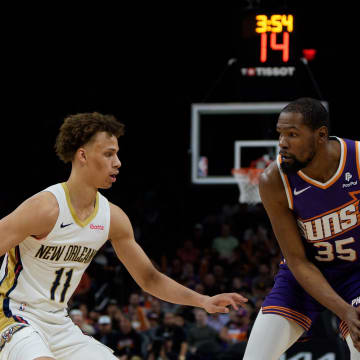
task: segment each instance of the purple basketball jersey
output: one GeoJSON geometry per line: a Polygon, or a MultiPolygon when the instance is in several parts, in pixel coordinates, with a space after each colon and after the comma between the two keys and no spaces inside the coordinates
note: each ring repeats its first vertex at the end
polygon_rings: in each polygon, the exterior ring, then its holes
{"type": "MultiPolygon", "coordinates": [[[[290,208],[294,213],[308,258],[318,267],[334,290],[346,301],[354,306],[359,306],[360,300],[360,225],[359,205],[360,193],[360,142],[332,137],[330,141],[339,141],[341,148],[341,154],[339,166],[335,174],[325,183],[321,183],[305,175],[302,171],[289,175],[284,174],[281,169],[281,158],[279,155],[277,161],[290,208]]],[[[296,322],[306,330],[310,329],[312,323],[324,308],[319,303],[302,289],[284,261],[275,279],[275,285],[264,301],[262,308],[263,313],[273,313],[281,315],[296,322]]],[[[344,322],[339,328],[345,337],[348,331],[344,322]]]]}
{"type": "Polygon", "coordinates": [[[318,266],[323,273],[331,275],[335,272],[340,273],[350,271],[356,267],[360,266],[360,219],[359,210],[360,188],[359,142],[337,138],[330,138],[341,143],[341,156],[338,169],[331,179],[324,184],[308,177],[301,171],[295,174],[285,175],[281,170],[279,157],[278,162],[281,175],[285,186],[290,208],[292,209],[296,217],[308,258],[318,266]]]}

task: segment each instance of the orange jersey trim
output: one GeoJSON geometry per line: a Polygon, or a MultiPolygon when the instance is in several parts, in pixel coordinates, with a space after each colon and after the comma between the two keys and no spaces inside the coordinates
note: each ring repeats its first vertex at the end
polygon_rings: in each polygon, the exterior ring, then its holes
{"type": "Polygon", "coordinates": [[[339,329],[344,339],[346,338],[346,337],[349,333],[349,329],[347,324],[343,321],[342,320],[339,326],[339,329]]]}
{"type": "Polygon", "coordinates": [[[311,319],[304,315],[300,313],[289,308],[282,307],[278,306],[267,306],[262,308],[262,312],[265,314],[270,313],[277,314],[294,321],[299,325],[305,329],[307,331],[309,330],[312,324],[312,323],[311,319]]]}
{"type": "Polygon", "coordinates": [[[347,155],[347,147],[346,143],[343,139],[339,138],[337,139],[340,140],[341,146],[342,144],[343,153],[341,157],[341,163],[337,171],[337,173],[334,177],[329,183],[323,184],[311,178],[306,175],[301,171],[298,171],[298,175],[306,182],[314,186],[322,189],[326,189],[330,187],[332,185],[339,179],[343,172],[346,163],[347,155]]]}
{"type": "Polygon", "coordinates": [[[358,174],[359,179],[360,177],[360,165],[359,161],[360,161],[359,157],[359,153],[360,143],[359,141],[355,141],[356,157],[356,162],[358,174]]]}

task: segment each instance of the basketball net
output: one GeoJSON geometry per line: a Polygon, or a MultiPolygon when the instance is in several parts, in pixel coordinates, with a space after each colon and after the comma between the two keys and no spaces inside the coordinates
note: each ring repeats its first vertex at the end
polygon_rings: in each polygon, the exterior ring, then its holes
{"type": "Polygon", "coordinates": [[[239,186],[240,193],[239,200],[240,203],[247,203],[251,205],[254,205],[261,202],[259,191],[259,182],[260,176],[266,167],[272,162],[267,154],[260,158],[251,162],[250,167],[246,168],[233,169],[232,173],[236,180],[239,186]]]}

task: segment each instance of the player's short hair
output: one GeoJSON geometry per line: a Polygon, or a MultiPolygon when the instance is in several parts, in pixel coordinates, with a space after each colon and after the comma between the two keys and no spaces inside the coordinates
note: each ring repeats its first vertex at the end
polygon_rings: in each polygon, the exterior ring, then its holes
{"type": "Polygon", "coordinates": [[[59,158],[65,163],[71,162],[72,161],[77,150],[82,146],[90,141],[97,132],[107,132],[111,136],[115,136],[118,138],[124,134],[124,124],[120,122],[112,115],[104,115],[97,112],[92,113],[80,113],[66,117],[61,127],[55,143],[55,151],[59,158]]]}
{"type": "Polygon", "coordinates": [[[329,121],[329,116],[328,112],[323,104],[319,100],[311,98],[305,97],[291,102],[286,106],[285,106],[281,112],[289,113],[298,113],[302,114],[304,123],[312,129],[315,130],[325,125],[329,130],[330,126],[329,121]]]}

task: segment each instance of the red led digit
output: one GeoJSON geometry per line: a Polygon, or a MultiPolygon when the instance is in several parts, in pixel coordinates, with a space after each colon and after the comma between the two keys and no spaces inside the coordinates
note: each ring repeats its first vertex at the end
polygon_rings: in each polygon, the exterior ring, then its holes
{"type": "Polygon", "coordinates": [[[267,59],[267,33],[261,33],[261,37],[260,54],[260,61],[264,63],[267,59]]]}
{"type": "Polygon", "coordinates": [[[277,43],[276,33],[273,33],[273,31],[270,35],[270,48],[274,50],[278,50],[283,52],[282,55],[282,59],[285,63],[286,62],[289,60],[289,33],[287,32],[283,32],[283,43],[277,43]]]}

